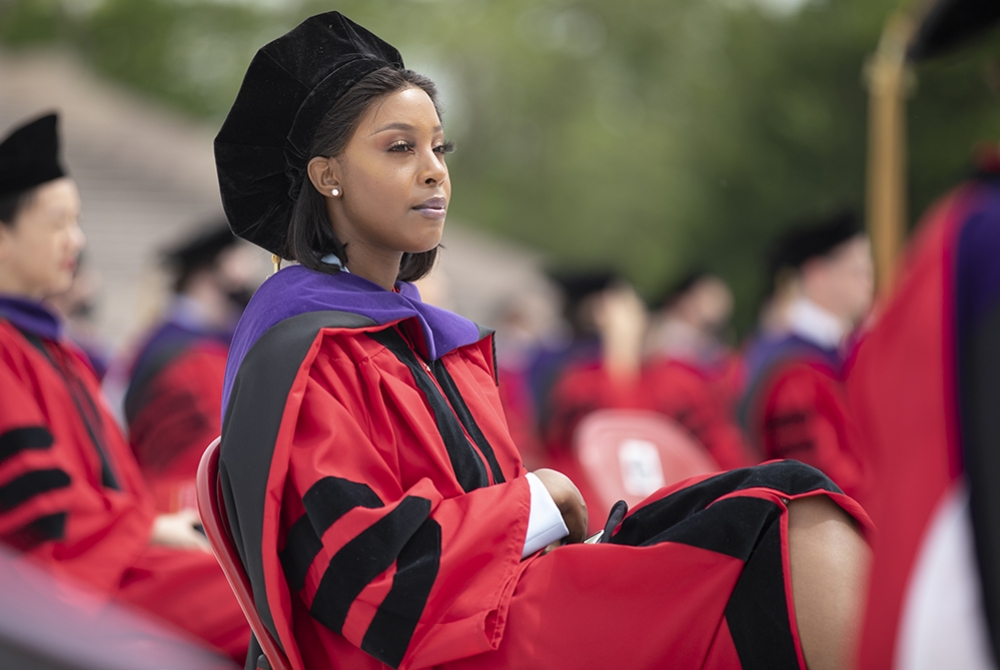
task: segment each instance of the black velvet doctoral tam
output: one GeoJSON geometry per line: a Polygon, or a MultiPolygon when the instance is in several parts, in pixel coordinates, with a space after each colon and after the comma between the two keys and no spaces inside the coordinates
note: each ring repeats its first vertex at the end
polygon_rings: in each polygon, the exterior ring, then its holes
{"type": "Polygon", "coordinates": [[[301,187],[316,128],[327,112],[350,88],[366,75],[384,67],[403,68],[402,59],[397,49],[336,11],[311,17],[286,34],[261,48],[251,62],[232,108],[215,140],[215,155],[224,211],[235,234],[276,254],[286,256],[287,232],[295,199],[301,187]]]}
{"type": "Polygon", "coordinates": [[[224,250],[238,242],[224,218],[216,221],[212,221],[203,226],[202,231],[185,239],[177,245],[164,251],[162,255],[165,262],[180,272],[189,271],[195,269],[212,265],[215,260],[224,250]]]}
{"type": "Polygon", "coordinates": [[[827,255],[840,245],[864,232],[856,213],[850,210],[844,210],[826,219],[799,227],[794,228],[779,239],[772,250],[769,263],[774,271],[784,268],[798,269],[811,259],[827,255]]]}
{"type": "Polygon", "coordinates": [[[25,124],[12,131],[0,144],[0,197],[24,191],[49,181],[63,177],[66,173],[59,161],[59,141],[57,129],[58,117],[53,112],[25,124]]]}

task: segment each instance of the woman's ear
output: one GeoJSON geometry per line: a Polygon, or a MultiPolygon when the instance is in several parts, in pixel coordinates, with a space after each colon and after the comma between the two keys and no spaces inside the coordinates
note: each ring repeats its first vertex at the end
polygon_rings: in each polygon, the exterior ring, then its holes
{"type": "Polygon", "coordinates": [[[320,194],[327,197],[338,195],[341,188],[339,178],[337,162],[333,158],[318,156],[311,159],[307,166],[307,171],[310,181],[320,194]],[[334,190],[339,192],[334,194],[334,190]]]}

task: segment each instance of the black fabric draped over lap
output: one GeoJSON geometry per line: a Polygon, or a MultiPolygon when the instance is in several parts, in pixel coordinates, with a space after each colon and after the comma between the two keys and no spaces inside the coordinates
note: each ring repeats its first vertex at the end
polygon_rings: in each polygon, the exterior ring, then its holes
{"type": "Polygon", "coordinates": [[[625,518],[609,543],[633,546],[649,546],[664,542],[679,543],[726,555],[743,561],[745,565],[725,610],[726,622],[744,670],[774,670],[799,667],[787,605],[781,545],[781,507],[770,500],[746,496],[718,499],[730,493],[759,487],[772,489],[792,496],[816,490],[841,492],[832,481],[818,470],[795,461],[783,461],[755,467],[730,471],[710,478],[636,510],[625,518]]]}

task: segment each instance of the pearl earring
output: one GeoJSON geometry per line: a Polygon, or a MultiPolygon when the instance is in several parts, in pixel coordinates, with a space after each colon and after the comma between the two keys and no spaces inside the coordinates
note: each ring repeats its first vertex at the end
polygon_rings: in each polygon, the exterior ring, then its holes
{"type": "Polygon", "coordinates": [[[333,197],[338,197],[340,194],[340,190],[336,188],[332,189],[331,193],[333,197]]]}

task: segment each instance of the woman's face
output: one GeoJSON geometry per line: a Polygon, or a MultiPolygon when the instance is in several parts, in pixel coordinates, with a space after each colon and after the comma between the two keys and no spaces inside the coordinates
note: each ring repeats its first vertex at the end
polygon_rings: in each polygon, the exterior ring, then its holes
{"type": "Polygon", "coordinates": [[[80,200],[76,183],[68,178],[62,178],[41,184],[17,214],[13,225],[0,224],[0,292],[38,299],[43,299],[67,291],[71,285],[79,254],[83,247],[85,239],[78,223],[80,200]]]}
{"type": "Polygon", "coordinates": [[[445,157],[449,148],[444,139],[442,126],[432,100],[422,89],[410,87],[395,93],[374,104],[365,114],[343,153],[330,161],[341,195],[335,198],[326,192],[329,213],[338,239],[345,245],[352,265],[359,253],[398,258],[400,253],[417,253],[429,251],[440,243],[451,189],[445,157]]]}

